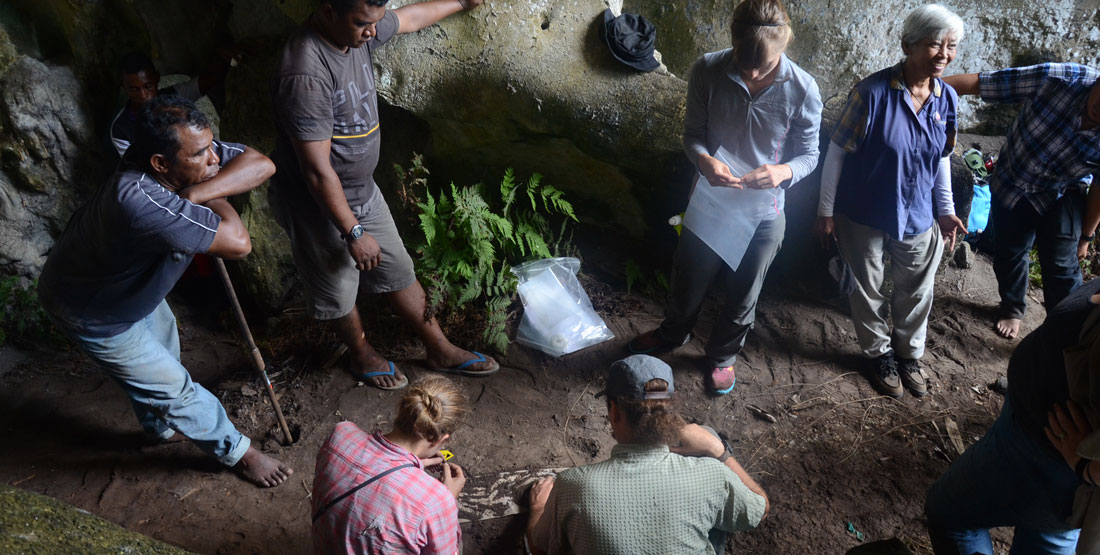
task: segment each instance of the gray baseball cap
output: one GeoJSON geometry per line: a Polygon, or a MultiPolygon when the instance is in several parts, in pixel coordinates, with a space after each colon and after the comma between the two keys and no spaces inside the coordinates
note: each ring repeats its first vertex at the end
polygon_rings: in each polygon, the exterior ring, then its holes
{"type": "Polygon", "coordinates": [[[611,365],[606,380],[605,388],[594,395],[598,397],[606,395],[612,398],[619,398],[640,400],[669,398],[674,391],[673,375],[670,366],[658,358],[647,355],[634,355],[615,362],[611,365]],[[645,384],[651,379],[661,379],[668,383],[668,391],[656,392],[645,392],[645,384]]]}

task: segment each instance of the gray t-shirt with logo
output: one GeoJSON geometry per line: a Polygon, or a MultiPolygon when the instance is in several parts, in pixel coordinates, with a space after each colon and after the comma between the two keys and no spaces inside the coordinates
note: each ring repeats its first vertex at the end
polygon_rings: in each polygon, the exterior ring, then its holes
{"type": "Polygon", "coordinates": [[[277,133],[277,145],[273,157],[278,169],[272,183],[283,195],[301,195],[307,192],[292,141],[318,141],[331,139],[330,162],[340,179],[349,206],[363,205],[378,191],[373,176],[379,157],[380,137],[377,99],[373,69],[373,53],[397,33],[399,23],[395,13],[389,9],[376,26],[376,35],[361,47],[340,51],[307,26],[292,36],[284,47],[273,84],[273,103],[277,133]]]}
{"type": "MultiPolygon", "coordinates": [[[[166,296],[186,269],[195,253],[205,253],[212,244],[221,218],[208,208],[183,199],[140,168],[124,165],[70,220],[65,230],[52,248],[39,279],[38,293],[44,308],[67,328],[80,335],[92,337],[110,337],[126,331],[136,322],[149,315],[166,296]]],[[[223,166],[243,151],[244,145],[214,141],[214,148],[223,166]]]]}

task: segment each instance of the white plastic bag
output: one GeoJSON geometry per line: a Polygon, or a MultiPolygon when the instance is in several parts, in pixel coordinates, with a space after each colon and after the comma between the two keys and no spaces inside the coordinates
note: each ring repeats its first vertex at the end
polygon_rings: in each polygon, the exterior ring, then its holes
{"type": "Polygon", "coordinates": [[[518,290],[525,310],[517,330],[516,343],[536,348],[555,357],[559,357],[613,338],[613,334],[594,310],[590,301],[576,277],[581,262],[575,258],[551,258],[525,263],[510,269],[518,278],[518,290]]]}

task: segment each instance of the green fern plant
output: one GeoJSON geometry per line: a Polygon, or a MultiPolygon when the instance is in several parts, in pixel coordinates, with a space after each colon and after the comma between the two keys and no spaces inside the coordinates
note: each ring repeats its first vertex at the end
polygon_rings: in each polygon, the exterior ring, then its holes
{"type": "Polygon", "coordinates": [[[450,186],[434,194],[427,185],[427,172],[419,155],[415,155],[408,171],[398,165],[395,169],[401,184],[401,200],[418,210],[417,224],[424,237],[413,247],[418,257],[417,271],[427,295],[426,319],[435,316],[443,309],[456,310],[473,304],[484,309],[485,328],[482,334],[483,342],[500,352],[506,352],[508,343],[506,327],[517,283],[509,267],[525,261],[559,255],[571,249],[571,235],[567,235],[567,223],[577,220],[572,205],[565,199],[562,191],[542,182],[542,176],[534,173],[525,183],[517,182],[512,168],[506,171],[498,188],[480,184],[467,187],[450,186]]]}

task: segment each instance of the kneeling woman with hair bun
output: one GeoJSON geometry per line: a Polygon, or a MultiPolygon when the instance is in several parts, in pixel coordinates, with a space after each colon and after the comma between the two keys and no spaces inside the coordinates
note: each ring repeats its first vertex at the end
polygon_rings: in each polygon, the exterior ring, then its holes
{"type": "Polygon", "coordinates": [[[460,552],[457,498],[465,483],[465,475],[458,465],[442,462],[438,450],[450,437],[467,411],[466,400],[452,382],[443,377],[431,377],[416,382],[401,399],[393,430],[385,434],[364,432],[351,421],[340,422],[318,453],[313,490],[313,540],[315,553],[427,553],[454,554],[460,552]],[[426,473],[424,467],[442,464],[442,482],[426,473]]]}

